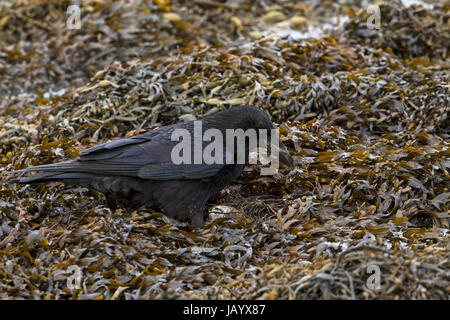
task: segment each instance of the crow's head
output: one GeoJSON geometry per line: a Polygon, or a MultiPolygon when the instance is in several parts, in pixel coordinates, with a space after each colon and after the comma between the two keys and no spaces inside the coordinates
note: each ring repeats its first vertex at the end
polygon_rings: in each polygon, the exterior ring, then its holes
{"type": "Polygon", "coordinates": [[[236,130],[241,129],[245,132],[249,132],[253,129],[256,133],[257,139],[252,143],[249,138],[250,135],[246,135],[246,158],[248,158],[248,152],[256,147],[261,147],[261,137],[260,132],[266,132],[267,144],[271,150],[277,151],[279,156],[279,160],[291,168],[293,165],[293,161],[287,149],[281,141],[280,142],[277,134],[276,138],[278,141],[278,146],[273,140],[272,131],[275,127],[267,114],[257,107],[253,106],[239,106],[215,114],[215,115],[205,118],[204,120],[207,126],[217,128],[223,132],[225,137],[227,129],[231,129],[236,130]]]}

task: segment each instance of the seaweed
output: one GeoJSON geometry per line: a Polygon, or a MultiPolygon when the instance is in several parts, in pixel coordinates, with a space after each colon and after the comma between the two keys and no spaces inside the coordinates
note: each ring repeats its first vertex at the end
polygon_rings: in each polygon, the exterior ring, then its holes
{"type": "Polygon", "coordinates": [[[10,299],[448,299],[450,290],[449,267],[449,170],[450,166],[449,123],[448,5],[443,2],[405,7],[398,1],[380,4],[381,30],[367,29],[368,11],[355,1],[304,1],[224,2],[212,0],[180,1],[85,1],[81,7],[81,29],[64,29],[69,1],[2,1],[0,8],[0,299],[10,299]],[[87,189],[55,183],[40,185],[6,184],[13,171],[33,165],[75,158],[84,148],[113,139],[130,136],[165,125],[199,118],[243,103],[256,105],[269,114],[280,130],[280,137],[294,159],[294,169],[282,167],[276,176],[259,176],[260,165],[248,165],[240,178],[209,201],[205,229],[196,229],[185,223],[148,209],[110,208],[102,194],[87,189]],[[373,270],[379,270],[379,286],[371,287],[373,270]]]}

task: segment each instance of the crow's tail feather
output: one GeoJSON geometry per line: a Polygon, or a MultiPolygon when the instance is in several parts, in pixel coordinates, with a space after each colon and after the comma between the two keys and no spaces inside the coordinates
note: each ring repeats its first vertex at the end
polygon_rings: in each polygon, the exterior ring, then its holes
{"type": "Polygon", "coordinates": [[[45,172],[34,175],[30,177],[20,177],[14,178],[8,181],[8,183],[19,183],[24,184],[37,183],[53,181],[58,181],[70,179],[76,179],[89,178],[98,177],[99,175],[91,173],[75,172],[45,172]]]}

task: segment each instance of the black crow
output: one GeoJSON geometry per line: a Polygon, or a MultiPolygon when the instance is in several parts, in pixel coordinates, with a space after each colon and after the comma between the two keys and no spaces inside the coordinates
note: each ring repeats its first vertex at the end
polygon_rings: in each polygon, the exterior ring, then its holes
{"type": "MultiPolygon", "coordinates": [[[[174,140],[174,131],[196,135],[195,126],[201,124],[201,134],[210,129],[215,129],[214,133],[220,133],[225,137],[229,129],[256,130],[263,129],[268,130],[268,144],[272,146],[270,130],[275,128],[266,114],[255,106],[240,106],[206,117],[200,121],[189,121],[159,128],[133,137],[115,140],[82,151],[81,156],[74,160],[45,165],[36,166],[20,170],[20,172],[37,171],[42,172],[30,177],[20,177],[9,181],[21,183],[35,183],[53,181],[61,181],[67,184],[78,185],[100,191],[108,198],[112,198],[119,204],[126,207],[135,207],[144,206],[155,209],[159,209],[169,216],[174,217],[186,218],[196,227],[203,227],[204,223],[203,214],[206,202],[211,197],[227,186],[240,175],[248,159],[251,146],[247,138],[244,150],[244,162],[238,162],[238,142],[229,153],[225,142],[226,138],[216,144],[224,147],[221,155],[218,149],[210,154],[224,160],[206,164],[202,157],[199,162],[194,159],[199,150],[195,150],[195,142],[193,138],[187,141],[174,140]],[[176,146],[180,147],[181,141],[192,147],[190,153],[186,153],[186,149],[178,154],[173,152],[176,146]],[[174,154],[185,158],[185,162],[174,161],[174,154]]],[[[280,141],[278,150],[279,160],[292,167],[292,159],[284,145],[280,141]]],[[[209,142],[201,140],[200,147],[205,148],[209,142]]],[[[209,144],[216,140],[214,135],[214,141],[211,137],[209,144]]]]}

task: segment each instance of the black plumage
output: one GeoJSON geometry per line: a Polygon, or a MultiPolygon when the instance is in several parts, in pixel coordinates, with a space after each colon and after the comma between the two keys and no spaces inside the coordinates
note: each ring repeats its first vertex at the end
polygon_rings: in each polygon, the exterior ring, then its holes
{"type": "MultiPolygon", "coordinates": [[[[164,127],[129,138],[121,139],[102,144],[82,151],[80,157],[74,160],[32,167],[20,171],[37,171],[42,172],[30,177],[21,177],[11,180],[11,182],[26,183],[33,183],[53,181],[61,181],[67,184],[79,185],[102,192],[107,198],[112,198],[119,204],[126,207],[138,207],[143,205],[150,208],[159,209],[169,216],[186,218],[196,227],[204,226],[203,215],[206,201],[212,196],[228,185],[241,174],[245,164],[174,164],[171,158],[172,149],[179,142],[170,140],[174,129],[186,129],[192,134],[194,130],[194,121],[189,121],[164,127]]],[[[225,129],[273,129],[273,125],[267,115],[257,107],[249,106],[241,106],[217,113],[202,120],[202,129],[219,129],[225,137],[225,129]]],[[[280,143],[280,161],[292,166],[292,159],[284,146],[280,143]]],[[[249,146],[246,144],[245,159],[248,160],[249,146]]],[[[209,143],[203,141],[203,147],[209,143]]]]}

